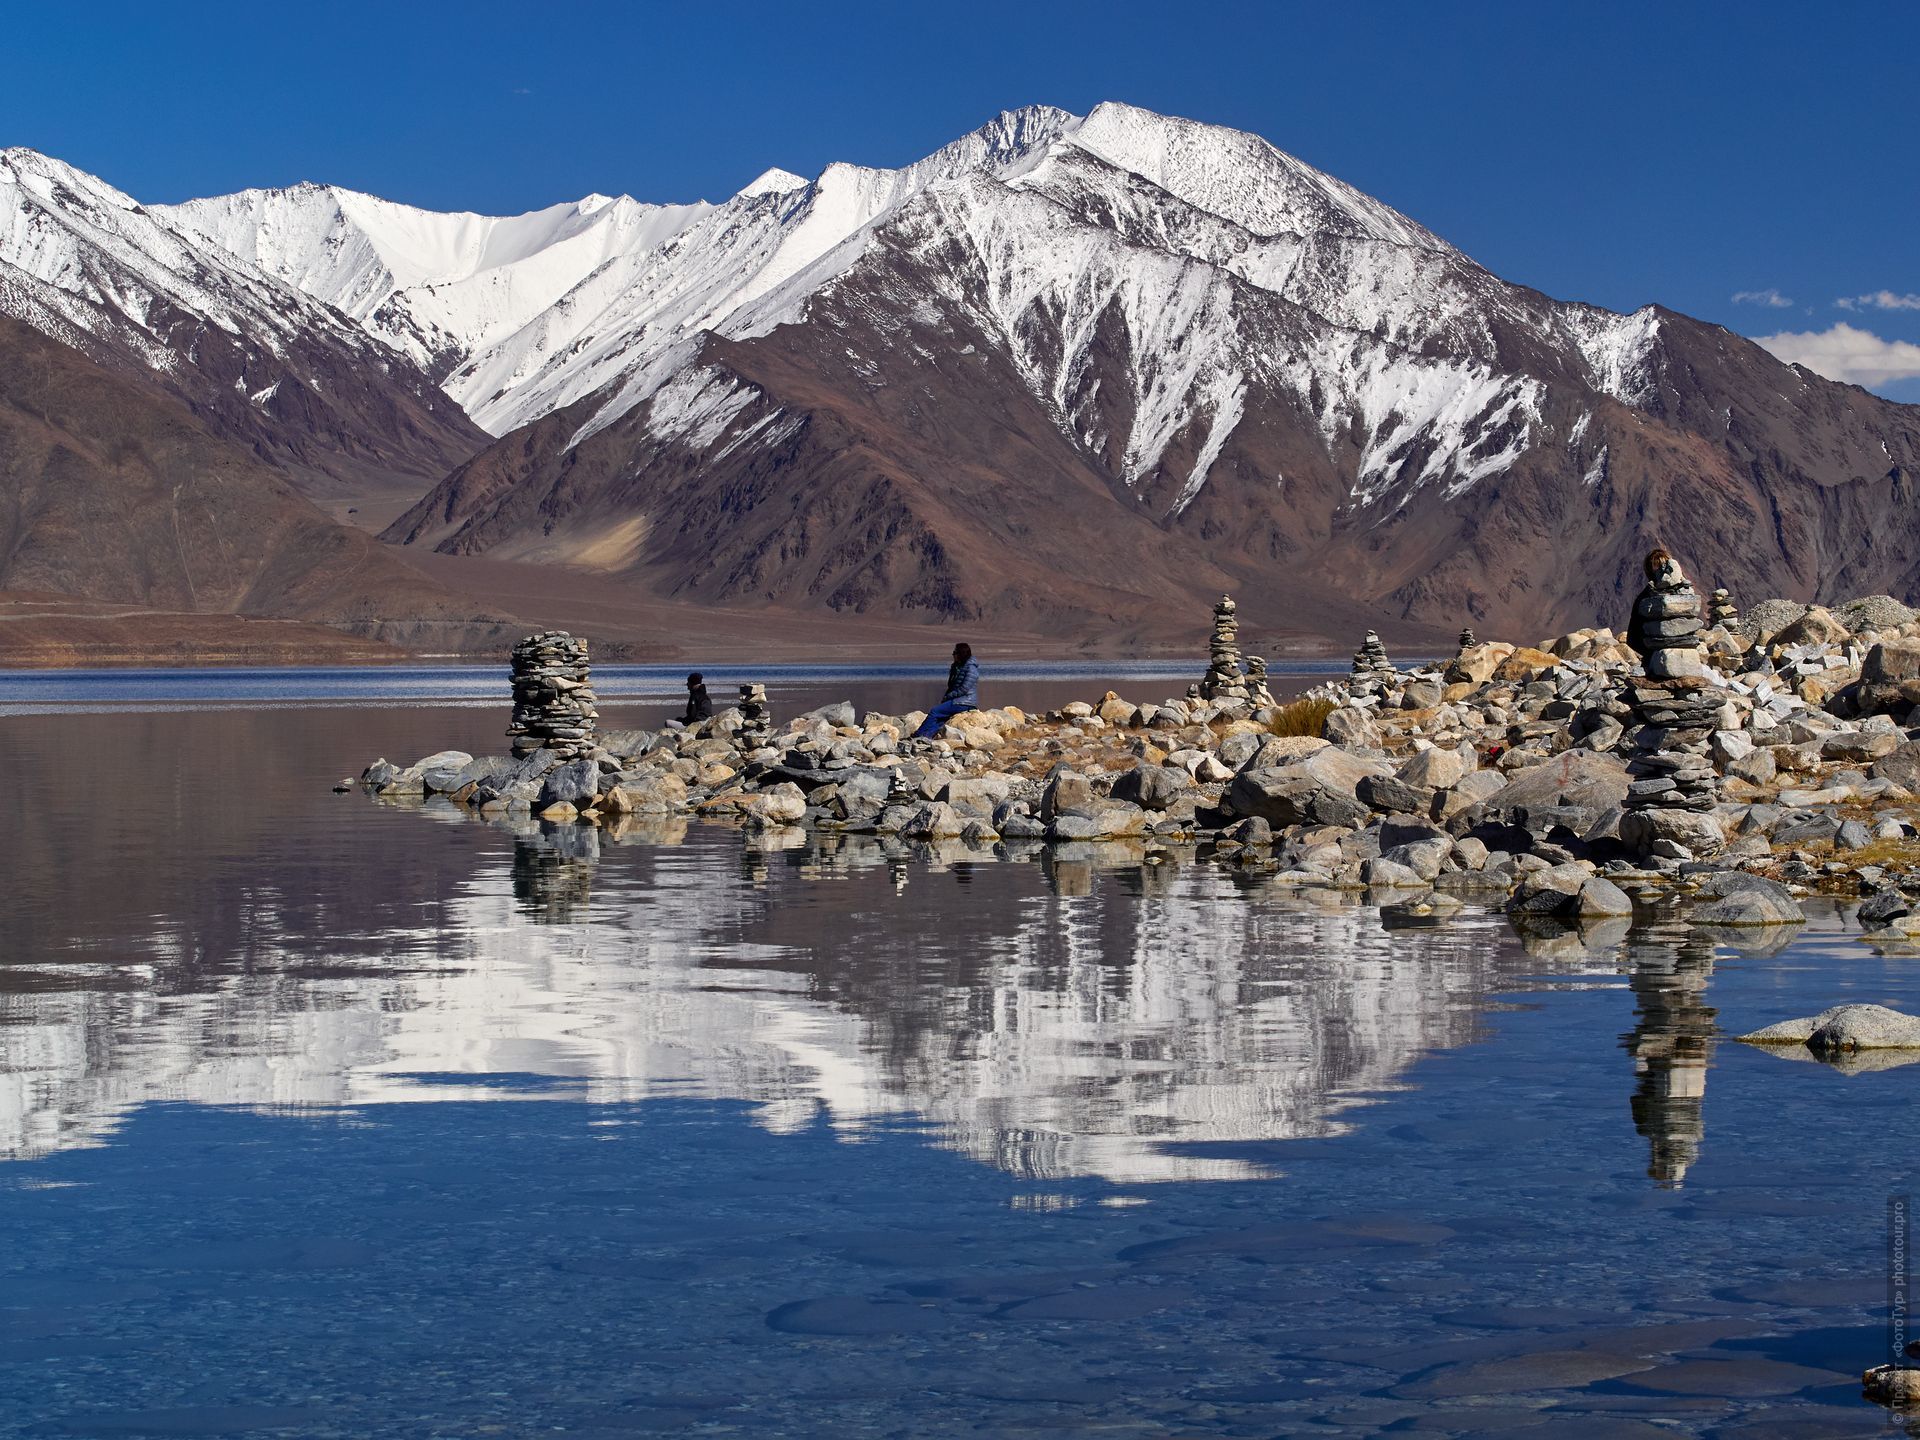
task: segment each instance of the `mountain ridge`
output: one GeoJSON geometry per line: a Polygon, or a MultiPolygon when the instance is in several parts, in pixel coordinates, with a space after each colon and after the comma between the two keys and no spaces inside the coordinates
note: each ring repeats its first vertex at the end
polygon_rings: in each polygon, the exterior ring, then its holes
{"type": "Polygon", "coordinates": [[[1230,587],[1251,603],[1340,632],[1384,616],[1436,631],[1468,623],[1540,630],[1610,618],[1635,584],[1636,551],[1667,542],[1701,579],[1746,593],[1911,588],[1920,578],[1900,550],[1920,535],[1901,506],[1920,463],[1920,413],[1784,365],[1749,341],[1654,305],[1623,315],[1504,282],[1425,227],[1256,136],[1109,102],[1081,116],[1046,105],[1013,110],[898,170],[832,163],[811,180],[771,169],[722,202],[667,206],[596,195],[512,217],[432,214],[319,184],[151,208],[154,225],[312,302],[461,407],[488,432],[384,533],[391,542],[614,574],[672,601],[1131,633],[1230,587]]]}

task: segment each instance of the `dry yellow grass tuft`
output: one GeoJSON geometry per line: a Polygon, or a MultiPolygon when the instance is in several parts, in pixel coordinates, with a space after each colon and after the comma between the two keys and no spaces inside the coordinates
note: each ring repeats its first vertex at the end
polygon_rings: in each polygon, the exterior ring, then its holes
{"type": "Polygon", "coordinates": [[[1289,703],[1278,710],[1267,726],[1273,735],[1284,737],[1295,736],[1319,737],[1326,719],[1336,705],[1329,698],[1303,698],[1289,703]]]}

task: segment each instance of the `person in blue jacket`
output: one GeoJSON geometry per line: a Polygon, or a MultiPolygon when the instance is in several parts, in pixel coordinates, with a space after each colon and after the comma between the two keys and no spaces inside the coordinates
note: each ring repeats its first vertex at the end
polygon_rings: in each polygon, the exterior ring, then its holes
{"type": "Polygon", "coordinates": [[[933,708],[912,738],[921,739],[933,737],[953,715],[978,708],[979,667],[968,644],[960,643],[955,645],[945,693],[940,703],[933,708]]]}

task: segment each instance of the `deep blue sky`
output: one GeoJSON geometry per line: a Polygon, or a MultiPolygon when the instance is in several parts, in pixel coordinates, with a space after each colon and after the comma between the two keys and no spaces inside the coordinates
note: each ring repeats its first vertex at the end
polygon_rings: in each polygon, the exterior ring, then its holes
{"type": "MultiPolygon", "coordinates": [[[[1920,124],[1915,115],[1920,6],[1908,4],[1477,4],[1027,3],[545,4],[72,5],[26,0],[0,22],[6,57],[0,100],[0,144],[30,144],[152,201],[314,178],[433,208],[512,212],[597,190],[656,200],[722,197],[771,164],[811,176],[832,159],[891,166],[919,157],[1009,106],[1046,101],[1080,112],[1107,97],[1254,131],[1426,223],[1504,277],[1624,310],[1655,300],[1753,334],[1828,332],[1839,322],[1884,339],[1920,343],[1920,124]],[[1835,303],[1885,291],[1896,304],[1835,303]],[[1792,304],[1732,300],[1768,291],[1792,304]]],[[[1887,356],[1884,392],[1920,401],[1920,352],[1887,356]]],[[[1839,367],[1870,365],[1875,342],[1840,332],[1830,338],[1839,367]]]]}

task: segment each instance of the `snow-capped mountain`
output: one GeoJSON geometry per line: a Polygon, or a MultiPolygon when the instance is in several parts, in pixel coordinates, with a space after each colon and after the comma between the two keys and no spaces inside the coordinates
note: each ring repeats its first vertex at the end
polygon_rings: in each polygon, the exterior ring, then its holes
{"type": "Polygon", "coordinates": [[[380,340],[436,376],[520,330],[615,256],[654,249],[713,207],[705,205],[660,206],[598,195],[513,217],[434,213],[335,187],[308,183],[285,189],[256,190],[153,209],[162,222],[246,261],[343,312],[380,340]]]}
{"type": "Polygon", "coordinates": [[[457,467],[387,532],[400,543],[613,570],[677,598],[1002,621],[1026,630],[1152,629],[1224,587],[1293,628],[1343,631],[1386,614],[1442,627],[1522,621],[1526,633],[1615,615],[1651,542],[1676,548],[1699,578],[1743,593],[1914,588],[1908,497],[1920,460],[1917,412],[1795,370],[1728,332],[1650,306],[1624,316],[1502,282],[1417,222],[1246,133],[1106,103],[1083,117],[1045,106],[1015,111],[897,171],[834,163],[811,180],[773,169],[722,202],[664,206],[598,196],[511,218],[434,214],[323,186],[252,192],[139,212],[173,251],[325,304],[301,332],[355,327],[409,376],[424,370],[497,442],[457,467]]]}
{"type": "Polygon", "coordinates": [[[1413,221],[1252,136],[1112,104],[1081,117],[1045,107],[1015,112],[897,172],[834,164],[805,186],[773,179],[696,215],[656,249],[613,257],[528,325],[456,365],[446,385],[482,425],[507,437],[453,474],[388,533],[402,542],[629,569],[671,593],[1084,629],[1089,618],[1152,626],[1170,597],[1233,588],[1306,629],[1345,629],[1380,611],[1445,626],[1522,620],[1529,632],[1611,616],[1655,540],[1677,547],[1703,577],[1742,591],[1912,588],[1920,573],[1879,516],[1920,471],[1917,412],[1787,367],[1739,337],[1651,306],[1624,316],[1507,284],[1413,221]]]}
{"type": "Polygon", "coordinates": [[[0,151],[0,314],[10,315],[109,368],[156,380],[223,436],[316,483],[431,482],[484,439],[426,376],[347,317],[259,269],[175,228],[166,218],[92,176],[35,152],[19,148],[0,151]]]}

